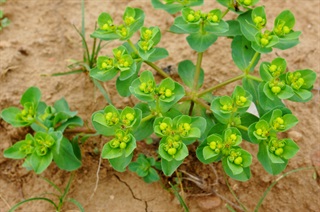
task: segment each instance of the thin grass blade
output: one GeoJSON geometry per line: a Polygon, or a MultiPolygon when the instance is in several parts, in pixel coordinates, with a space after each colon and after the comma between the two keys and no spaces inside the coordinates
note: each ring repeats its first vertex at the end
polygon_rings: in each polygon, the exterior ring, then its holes
{"type": "Polygon", "coordinates": [[[113,105],[111,99],[110,100],[109,96],[106,91],[100,83],[101,82],[99,82],[96,80],[92,78],[93,81],[95,86],[98,88],[106,100],[110,105],[113,105]]]}
{"type": "Polygon", "coordinates": [[[23,204],[28,202],[33,201],[41,200],[49,202],[51,204],[55,207],[55,210],[58,210],[58,206],[50,199],[42,197],[36,197],[34,198],[30,198],[22,201],[13,206],[9,211],[10,212],[14,212],[17,208],[23,204]]]}
{"type": "Polygon", "coordinates": [[[69,198],[67,201],[72,203],[78,207],[81,212],[84,212],[85,211],[82,205],[80,204],[82,203],[80,203],[76,200],[72,198],[69,198]]]}

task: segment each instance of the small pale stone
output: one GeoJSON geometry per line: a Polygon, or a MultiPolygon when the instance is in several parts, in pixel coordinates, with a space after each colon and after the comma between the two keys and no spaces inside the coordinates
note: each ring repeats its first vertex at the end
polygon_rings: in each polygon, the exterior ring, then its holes
{"type": "Polygon", "coordinates": [[[197,199],[197,203],[200,209],[203,210],[211,210],[217,207],[221,204],[221,199],[219,197],[215,196],[209,196],[205,197],[202,197],[197,199]]]}
{"type": "Polygon", "coordinates": [[[301,141],[303,136],[300,132],[296,131],[292,131],[288,132],[288,138],[290,138],[296,142],[297,142],[301,141]]]}

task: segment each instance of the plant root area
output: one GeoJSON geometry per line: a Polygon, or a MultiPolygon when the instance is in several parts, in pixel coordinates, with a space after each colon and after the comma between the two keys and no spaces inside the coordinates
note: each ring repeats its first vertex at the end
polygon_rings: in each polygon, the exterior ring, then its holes
{"type": "MultiPolygon", "coordinates": [[[[38,86],[42,92],[42,100],[49,105],[63,97],[67,100],[72,111],[77,111],[87,126],[91,126],[91,114],[107,105],[105,99],[86,74],[80,74],[51,77],[50,74],[69,71],[67,66],[71,64],[70,59],[81,60],[83,51],[81,40],[74,27],[81,29],[81,0],[10,0],[0,6],[6,16],[11,20],[11,24],[0,32],[0,110],[12,106],[19,106],[20,97],[29,86],[38,86]]],[[[170,182],[179,191],[191,211],[228,211],[226,204],[238,211],[242,211],[241,207],[229,190],[221,164],[204,165],[197,161],[195,154],[196,144],[188,149],[190,154],[172,177],[161,176],[161,182],[147,184],[134,173],[127,171],[120,173],[114,171],[107,160],[100,160],[100,151],[109,138],[96,136],[89,139],[81,146],[82,154],[82,167],[77,170],[68,197],[75,199],[82,204],[86,211],[184,211],[171,189],[170,182]]],[[[316,166],[317,171],[311,170],[300,171],[282,178],[269,192],[259,211],[320,211],[319,162],[320,153],[319,136],[320,116],[319,105],[319,78],[313,90],[314,98],[308,103],[285,102],[300,121],[297,125],[282,136],[292,138],[300,147],[298,154],[289,162],[285,172],[304,167],[316,166]]],[[[39,176],[22,167],[23,160],[13,160],[4,158],[3,151],[16,142],[24,139],[25,135],[31,131],[27,128],[19,129],[10,126],[0,118],[0,211],[7,211],[18,202],[31,197],[44,196],[58,202],[53,194],[55,190],[42,178],[47,178],[61,188],[66,186],[70,173],[60,170],[53,164],[39,176]]],[[[267,28],[271,29],[275,18],[282,10],[290,9],[296,17],[295,29],[303,32],[298,46],[284,51],[276,50],[267,55],[263,55],[260,61],[270,61],[279,56],[286,59],[290,71],[312,68],[320,76],[319,48],[320,22],[320,2],[316,0],[301,1],[297,0],[261,0],[258,5],[265,5],[268,18],[267,28]]],[[[162,68],[170,66],[171,74],[175,77],[178,62],[188,59],[196,62],[196,53],[189,48],[184,35],[178,35],[167,32],[175,17],[160,10],[154,10],[148,0],[114,0],[92,1],[86,0],[85,5],[85,28],[89,49],[93,43],[89,36],[93,31],[98,15],[102,12],[109,12],[116,23],[120,23],[126,6],[142,8],[146,13],[145,26],[159,26],[162,33],[162,41],[157,45],[168,49],[170,57],[155,63],[162,68]]],[[[257,146],[244,141],[241,145],[253,155],[252,178],[246,182],[240,182],[227,178],[228,183],[243,204],[252,211],[267,188],[282,175],[274,176],[267,173],[258,161],[256,155],[258,150],[257,146]]],[[[220,38],[204,54],[202,67],[205,72],[205,88],[240,74],[240,70],[232,63],[230,39],[220,38]]],[[[128,105],[133,106],[137,101],[134,97],[122,98],[116,93],[115,79],[104,84],[116,107],[123,108],[128,105]]],[[[16,211],[53,211],[53,206],[44,201],[33,201],[22,206],[16,211]]],[[[157,144],[148,145],[142,140],[138,145],[136,153],[141,152],[149,156],[156,156],[157,144]]],[[[121,44],[117,41],[107,43],[99,55],[111,55],[111,50],[121,44]]],[[[238,81],[215,92],[215,95],[230,95],[238,81]]],[[[200,8],[206,11],[216,8],[224,9],[215,1],[205,1],[205,6],[200,8]]],[[[77,207],[71,203],[66,202],[62,211],[78,211],[77,207]]],[[[138,33],[132,39],[135,43],[139,38],[138,33]]],[[[231,11],[225,18],[233,18],[231,11]]],[[[152,69],[143,65],[141,70],[152,69]]]]}

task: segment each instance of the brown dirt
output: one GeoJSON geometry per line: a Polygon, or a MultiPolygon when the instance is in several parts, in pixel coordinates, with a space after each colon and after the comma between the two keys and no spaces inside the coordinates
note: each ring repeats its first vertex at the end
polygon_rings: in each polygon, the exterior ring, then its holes
{"type": "MultiPolygon", "coordinates": [[[[12,0],[1,6],[12,23],[0,33],[0,110],[10,106],[18,106],[21,94],[30,86],[39,86],[43,95],[42,99],[50,104],[62,97],[66,98],[72,110],[77,110],[83,119],[89,123],[92,112],[105,108],[106,102],[85,74],[56,77],[44,77],[40,75],[66,71],[67,59],[80,59],[82,55],[81,40],[71,25],[81,28],[81,9],[80,1],[72,0],[39,0],[12,0]]],[[[183,211],[171,193],[163,188],[168,179],[164,179],[162,183],[146,184],[134,174],[129,172],[121,173],[114,172],[106,160],[102,160],[99,176],[100,180],[95,195],[91,198],[96,182],[96,174],[100,157],[93,151],[95,147],[100,148],[105,139],[92,138],[83,145],[83,165],[76,173],[76,179],[71,187],[70,196],[82,203],[86,211],[183,211]]],[[[318,0],[301,1],[297,0],[271,0],[263,1],[270,20],[284,9],[289,9],[295,14],[297,22],[295,28],[302,31],[301,44],[290,50],[273,52],[269,55],[263,55],[263,60],[271,60],[277,55],[287,58],[289,70],[311,68],[320,74],[319,49],[320,4],[318,0]]],[[[153,10],[149,1],[145,0],[120,1],[108,0],[104,1],[86,1],[86,24],[87,38],[93,30],[94,23],[101,12],[108,11],[119,22],[126,6],[142,8],[146,14],[145,26],[159,26],[164,34],[160,46],[167,48],[170,54],[168,58],[158,63],[159,66],[176,65],[184,59],[196,60],[196,54],[188,48],[184,36],[173,35],[167,31],[174,18],[163,11],[153,10]]],[[[282,180],[270,191],[260,211],[320,211],[319,197],[320,191],[317,181],[313,179],[313,171],[302,171],[291,175],[282,180]]],[[[204,188],[200,189],[192,182],[184,180],[184,191],[190,194],[187,201],[191,211],[202,211],[209,203],[218,211],[227,211],[225,199],[237,204],[226,186],[221,169],[221,165],[206,166],[195,161],[191,155],[180,170],[186,170],[203,181],[204,188]],[[220,196],[206,195],[215,191],[220,196]],[[195,168],[191,173],[190,164],[195,168]]],[[[34,173],[26,171],[21,165],[23,161],[7,160],[0,153],[0,211],[7,211],[8,207],[24,199],[54,191],[47,183],[34,173]]],[[[319,80],[316,81],[313,101],[304,104],[288,103],[294,114],[299,118],[300,122],[290,133],[300,146],[300,151],[289,163],[286,171],[312,165],[312,157],[319,150],[319,80]]],[[[205,79],[207,87],[233,76],[237,70],[231,61],[230,40],[220,39],[204,55],[203,67],[207,75],[205,79]]],[[[267,174],[254,156],[252,168],[252,179],[244,183],[228,180],[242,202],[252,210],[266,188],[278,177],[267,174]]],[[[0,148],[1,152],[26,135],[27,129],[15,129],[0,119],[0,148]]],[[[52,165],[41,176],[48,178],[61,187],[65,186],[70,174],[52,165]]],[[[40,201],[24,205],[20,211],[52,211],[52,206],[40,201]]],[[[113,81],[106,83],[114,103],[119,107],[129,104],[129,98],[121,99],[117,96],[113,81]]],[[[214,1],[206,1],[205,10],[221,6],[214,1]]],[[[245,148],[255,155],[257,151],[256,145],[244,144],[245,148]]],[[[234,87],[229,85],[224,90],[219,90],[217,94],[230,93],[234,87]]],[[[107,53],[118,43],[107,45],[103,53],[107,53]]],[[[66,204],[64,210],[77,210],[72,204],[66,204]]],[[[272,20],[267,24],[272,26],[272,20]]]]}

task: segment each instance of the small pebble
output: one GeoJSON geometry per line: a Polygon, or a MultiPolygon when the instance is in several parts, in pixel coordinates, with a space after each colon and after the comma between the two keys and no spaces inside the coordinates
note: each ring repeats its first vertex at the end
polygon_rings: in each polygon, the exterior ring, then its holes
{"type": "Polygon", "coordinates": [[[205,211],[206,210],[211,210],[220,206],[221,202],[221,199],[219,197],[215,196],[208,196],[206,197],[202,197],[197,199],[197,203],[200,209],[205,211]]]}
{"type": "Polygon", "coordinates": [[[290,138],[296,142],[297,142],[301,141],[303,136],[300,132],[296,131],[292,131],[288,132],[288,138],[290,138]]]}

